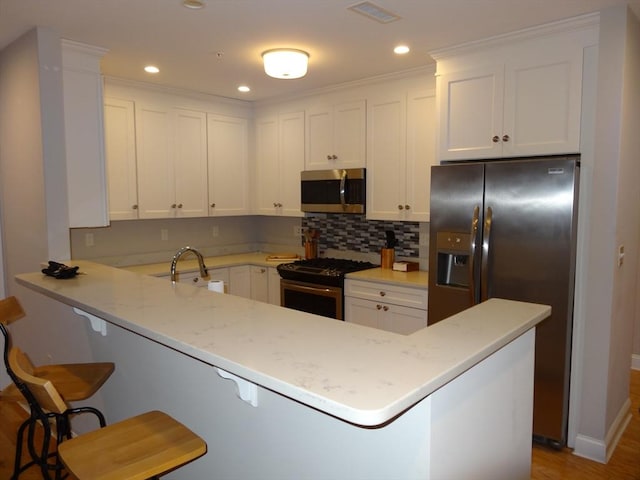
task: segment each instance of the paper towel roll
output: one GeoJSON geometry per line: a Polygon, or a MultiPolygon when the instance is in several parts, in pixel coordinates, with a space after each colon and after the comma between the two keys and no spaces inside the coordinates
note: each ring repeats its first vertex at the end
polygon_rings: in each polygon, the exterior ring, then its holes
{"type": "Polygon", "coordinates": [[[210,280],[208,283],[208,290],[220,293],[224,293],[224,281],[220,280],[210,280]]]}

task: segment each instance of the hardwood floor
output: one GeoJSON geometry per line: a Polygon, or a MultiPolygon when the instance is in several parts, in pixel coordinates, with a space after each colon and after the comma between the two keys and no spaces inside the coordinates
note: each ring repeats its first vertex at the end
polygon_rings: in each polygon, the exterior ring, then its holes
{"type": "MultiPolygon", "coordinates": [[[[631,371],[631,405],[632,418],[608,464],[605,465],[573,455],[570,449],[557,451],[537,446],[533,447],[531,480],[601,480],[640,480],[640,371],[631,371]]],[[[18,405],[0,401],[0,479],[9,479],[12,472],[15,447],[15,433],[22,420],[26,415],[18,405]]],[[[31,469],[20,476],[20,480],[32,480],[41,479],[39,472],[35,469],[31,469]]]]}

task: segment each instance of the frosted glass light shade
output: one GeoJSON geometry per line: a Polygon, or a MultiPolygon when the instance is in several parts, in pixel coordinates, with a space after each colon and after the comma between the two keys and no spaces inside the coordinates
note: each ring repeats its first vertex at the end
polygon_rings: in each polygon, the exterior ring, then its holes
{"type": "Polygon", "coordinates": [[[262,55],[266,74],[272,77],[280,79],[293,79],[300,78],[306,75],[309,55],[304,51],[293,49],[275,49],[266,51],[262,55]]]}

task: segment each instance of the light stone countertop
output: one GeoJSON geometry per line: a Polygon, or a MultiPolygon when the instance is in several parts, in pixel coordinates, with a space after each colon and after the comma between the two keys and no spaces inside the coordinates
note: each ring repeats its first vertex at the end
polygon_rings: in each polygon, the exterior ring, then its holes
{"type": "Polygon", "coordinates": [[[428,272],[419,270],[410,272],[395,271],[391,269],[374,268],[347,274],[346,277],[348,279],[372,281],[398,285],[408,287],[413,287],[423,289],[427,289],[428,285],[428,272]]]}
{"type": "Polygon", "coordinates": [[[76,261],[82,274],[67,280],[56,280],[39,272],[16,275],[18,283],[66,304],[76,307],[107,321],[309,406],[358,425],[377,426],[390,420],[536,325],[551,313],[548,306],[493,299],[436,324],[406,336],[339,321],[191,286],[86,261],[76,261]]]}

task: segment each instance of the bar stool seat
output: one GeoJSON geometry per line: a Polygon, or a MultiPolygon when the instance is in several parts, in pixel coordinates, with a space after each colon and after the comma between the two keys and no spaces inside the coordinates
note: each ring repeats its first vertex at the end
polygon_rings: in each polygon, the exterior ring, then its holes
{"type": "Polygon", "coordinates": [[[182,424],[165,413],[158,411],[151,411],[102,428],[86,433],[62,443],[58,448],[60,459],[70,473],[80,480],[145,480],[175,469],[205,454],[207,449],[206,443],[198,436],[182,424]]]}
{"type": "MultiPolygon", "coordinates": [[[[95,363],[62,364],[37,366],[33,368],[32,374],[36,377],[50,380],[56,387],[62,397],[71,402],[87,399],[94,395],[110,376],[113,372],[115,365],[111,362],[99,362],[95,363]]],[[[11,383],[0,392],[0,400],[13,402],[25,400],[14,383],[11,383]]]]}

